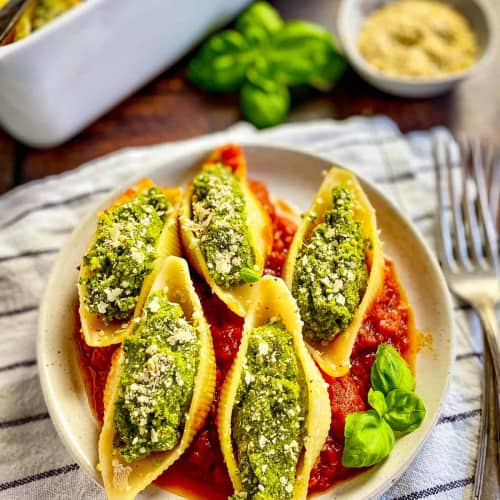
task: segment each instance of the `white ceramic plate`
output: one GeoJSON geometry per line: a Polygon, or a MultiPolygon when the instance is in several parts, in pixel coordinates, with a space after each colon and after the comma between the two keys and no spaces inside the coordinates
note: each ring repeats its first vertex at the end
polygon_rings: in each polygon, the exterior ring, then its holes
{"type": "MultiPolygon", "coordinates": [[[[376,210],[384,244],[385,254],[393,259],[416,316],[417,326],[421,331],[432,332],[433,346],[421,351],[417,357],[417,392],[425,402],[427,415],[421,427],[411,434],[398,439],[390,457],[381,464],[321,495],[316,499],[358,499],[369,498],[381,493],[397,480],[408,466],[436,422],[447,389],[452,360],[451,317],[450,301],[446,286],[435,260],[414,227],[375,186],[361,179],[362,185],[376,210]]],[[[63,442],[80,466],[100,484],[101,479],[96,470],[99,426],[90,412],[79,368],[72,334],[75,319],[77,268],[95,228],[96,213],[108,205],[121,192],[136,180],[131,179],[106,198],[74,231],[65,247],[61,250],[50,275],[40,310],[37,352],[42,389],[53,422],[63,442]]],[[[332,165],[328,160],[298,151],[265,145],[244,145],[250,177],[266,182],[271,192],[303,210],[307,209],[322,180],[322,173],[332,165]]],[[[141,176],[149,175],[156,183],[166,186],[184,185],[196,173],[198,163],[210,152],[204,147],[169,161],[155,170],[142,170],[141,176]]],[[[171,499],[180,498],[151,486],[145,495],[171,499]]]]}

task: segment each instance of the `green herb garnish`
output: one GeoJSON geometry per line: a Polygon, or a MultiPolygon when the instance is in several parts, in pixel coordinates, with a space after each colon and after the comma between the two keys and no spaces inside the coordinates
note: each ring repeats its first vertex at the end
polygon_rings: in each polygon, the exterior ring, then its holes
{"type": "Polygon", "coordinates": [[[252,283],[258,281],[261,277],[261,275],[256,271],[252,269],[247,267],[242,267],[239,272],[241,280],[246,283],[252,283]]]}
{"type": "Polygon", "coordinates": [[[222,31],[214,35],[205,42],[190,64],[187,77],[196,85],[211,92],[230,92],[241,90],[240,103],[244,116],[257,127],[262,128],[272,126],[282,122],[288,113],[290,98],[288,87],[299,85],[310,85],[320,88],[324,88],[340,78],[347,66],[344,59],[337,51],[333,37],[327,30],[315,24],[299,21],[284,22],[277,11],[266,2],[261,1],[254,4],[237,19],[236,28],[222,31]]]}
{"type": "Polygon", "coordinates": [[[376,359],[371,369],[371,384],[374,389],[380,391],[386,395],[393,389],[403,389],[409,391],[413,390],[415,383],[413,375],[405,361],[391,345],[385,343],[378,346],[376,355],[376,359]]]}
{"type": "Polygon", "coordinates": [[[395,349],[388,344],[380,344],[377,350],[376,359],[371,369],[371,380],[372,386],[368,394],[368,401],[373,410],[352,413],[346,416],[346,422],[344,431],[345,443],[342,459],[343,466],[356,468],[371,466],[381,461],[389,455],[394,445],[395,439],[394,432],[405,433],[411,432],[420,426],[425,416],[426,410],[423,402],[413,391],[415,383],[413,375],[405,361],[395,349]]]}
{"type": "Polygon", "coordinates": [[[389,455],[395,443],[395,437],[391,428],[383,418],[379,416],[377,412],[373,410],[351,413],[346,416],[344,433],[345,439],[345,445],[342,458],[342,464],[346,467],[358,468],[371,466],[381,461],[389,455]]]}

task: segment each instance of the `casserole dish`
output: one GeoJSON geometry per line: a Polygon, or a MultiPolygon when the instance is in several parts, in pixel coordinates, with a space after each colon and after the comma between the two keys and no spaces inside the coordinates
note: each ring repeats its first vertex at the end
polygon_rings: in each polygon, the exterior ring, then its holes
{"type": "Polygon", "coordinates": [[[158,74],[184,54],[210,31],[227,22],[245,6],[250,0],[213,0],[209,2],[164,0],[152,0],[140,3],[133,0],[112,1],[108,0],[87,0],[24,39],[0,48],[0,123],[8,132],[21,141],[32,146],[43,147],[53,146],[64,142],[158,74]]]}

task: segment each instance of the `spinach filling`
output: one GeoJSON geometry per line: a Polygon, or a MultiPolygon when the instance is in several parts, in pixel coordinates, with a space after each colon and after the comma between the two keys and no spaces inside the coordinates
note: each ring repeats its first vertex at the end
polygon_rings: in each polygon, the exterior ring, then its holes
{"type": "Polygon", "coordinates": [[[91,313],[99,314],[107,325],[112,320],[128,319],[132,315],[145,278],[153,269],[156,257],[156,246],[170,209],[170,202],[159,189],[152,187],[147,192],[138,195],[126,203],[100,213],[98,219],[96,239],[83,258],[83,262],[90,272],[87,277],[80,279],[80,283],[86,287],[87,293],[84,303],[91,313]]]}
{"type": "Polygon", "coordinates": [[[114,424],[116,429],[115,446],[125,461],[129,462],[147,457],[153,452],[172,450],[177,444],[182,434],[187,413],[190,406],[199,359],[200,340],[196,329],[187,322],[179,305],[169,302],[165,290],[152,293],[146,304],[142,317],[134,324],[134,332],[123,341],[124,362],[119,382],[118,398],[115,404],[114,424]]]}
{"type": "Polygon", "coordinates": [[[258,500],[287,500],[293,497],[297,464],[303,448],[304,440],[304,427],[307,410],[307,397],[303,372],[295,354],[292,336],[281,323],[270,323],[251,330],[246,357],[237,393],[232,419],[232,435],[236,447],[242,483],[246,498],[258,500]]]}
{"type": "Polygon", "coordinates": [[[365,256],[365,243],[361,230],[360,223],[353,219],[354,203],[351,193],[341,185],[332,190],[333,208],[325,213],[324,221],[313,230],[307,242],[304,242],[297,258],[293,280],[292,292],[297,301],[305,327],[304,331],[309,340],[317,342],[328,342],[336,335],[347,328],[351,322],[365,291],[368,279],[368,272],[365,256]]]}
{"type": "Polygon", "coordinates": [[[250,241],[246,218],[246,207],[243,190],[239,180],[233,173],[231,169],[221,164],[205,166],[201,173],[194,178],[191,209],[194,232],[199,241],[201,251],[206,261],[209,272],[216,284],[224,288],[229,288],[245,282],[245,276],[241,276],[240,271],[245,268],[252,270],[255,263],[254,253],[250,241]]]}

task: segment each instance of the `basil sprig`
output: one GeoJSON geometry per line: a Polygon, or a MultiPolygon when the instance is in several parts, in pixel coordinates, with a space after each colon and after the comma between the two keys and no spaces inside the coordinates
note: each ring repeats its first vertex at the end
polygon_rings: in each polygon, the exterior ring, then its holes
{"type": "Polygon", "coordinates": [[[261,1],[254,4],[237,19],[236,28],[222,31],[212,36],[201,48],[190,64],[188,70],[188,77],[196,85],[206,90],[216,92],[229,92],[241,90],[240,103],[244,116],[257,127],[262,128],[275,125],[283,121],[288,112],[290,104],[290,95],[288,87],[299,85],[312,85],[318,88],[323,88],[340,78],[346,67],[345,59],[337,52],[332,35],[325,29],[315,24],[299,21],[284,22],[277,11],[266,2],[261,1]]]}
{"type": "Polygon", "coordinates": [[[376,359],[371,368],[371,382],[372,386],[368,394],[368,402],[373,410],[352,413],[347,415],[344,432],[345,442],[342,460],[343,465],[347,467],[364,467],[373,465],[381,461],[389,455],[394,445],[395,439],[394,432],[403,433],[411,432],[420,426],[425,416],[425,407],[423,402],[413,391],[415,381],[412,373],[405,361],[395,349],[388,344],[382,344],[377,348],[376,359]]]}

